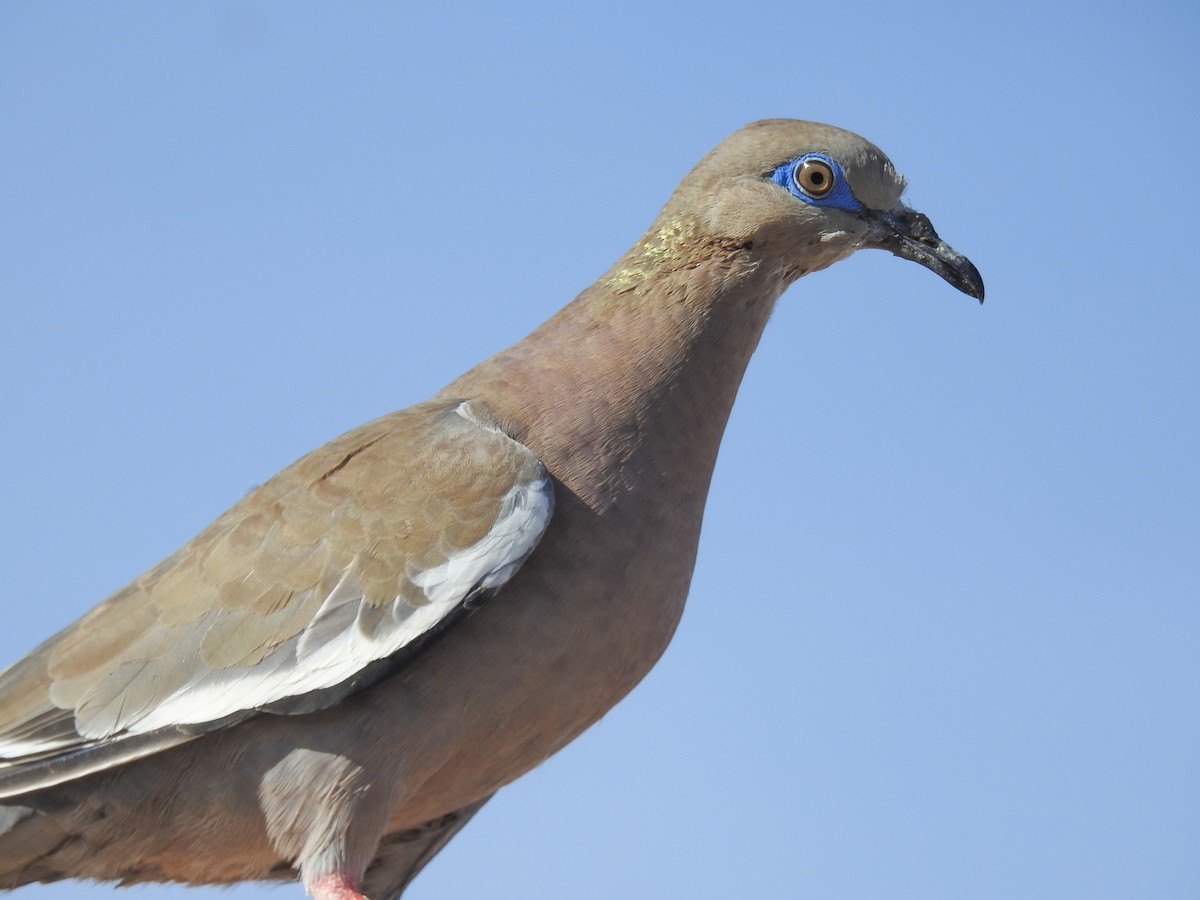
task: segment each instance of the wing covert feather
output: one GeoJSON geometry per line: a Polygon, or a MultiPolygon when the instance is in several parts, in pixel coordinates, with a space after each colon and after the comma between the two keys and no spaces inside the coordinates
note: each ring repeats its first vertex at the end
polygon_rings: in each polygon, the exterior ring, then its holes
{"type": "Polygon", "coordinates": [[[246,496],[193,540],[0,674],[0,792],[13,771],[139,736],[160,735],[145,742],[149,753],[164,747],[163,731],[177,730],[182,741],[206,724],[236,721],[262,709],[307,711],[336,700],[339,685],[356,685],[363,671],[444,627],[473,595],[498,589],[535,549],[553,512],[553,487],[547,472],[532,452],[503,433],[482,401],[424,403],[361,426],[307,455],[246,496]]]}

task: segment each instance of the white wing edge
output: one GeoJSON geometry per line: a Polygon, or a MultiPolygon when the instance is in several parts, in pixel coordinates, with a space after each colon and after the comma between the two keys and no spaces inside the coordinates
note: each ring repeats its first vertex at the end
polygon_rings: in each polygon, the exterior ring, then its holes
{"type": "MultiPolygon", "coordinates": [[[[31,765],[21,765],[19,759],[0,760],[0,800],[63,783],[149,755],[201,736],[178,730],[178,726],[206,724],[278,701],[342,684],[367,665],[395,653],[435,626],[478,588],[495,590],[507,582],[538,545],[554,511],[553,482],[543,470],[539,478],[515,486],[504,496],[495,524],[479,542],[450,556],[443,564],[412,577],[431,602],[415,608],[397,597],[392,600],[392,614],[399,624],[374,640],[356,626],[362,599],[352,567],[347,569],[296,646],[294,658],[290,647],[275,653],[257,666],[211,676],[180,689],[118,735],[81,735],[91,742],[62,758],[52,757],[31,765]],[[353,618],[324,642],[303,640],[320,630],[316,626],[328,617],[337,618],[339,613],[353,618]]],[[[15,746],[24,755],[54,748],[26,741],[15,746]]],[[[12,753],[14,745],[4,745],[5,754],[12,753]]]]}
{"type": "Polygon", "coordinates": [[[85,745],[63,757],[50,758],[31,764],[23,764],[12,767],[0,766],[0,801],[74,780],[162,751],[200,736],[171,729],[152,735],[129,737],[106,743],[85,745]]]}
{"type": "Polygon", "coordinates": [[[398,596],[392,599],[389,612],[397,624],[393,628],[375,629],[377,636],[371,637],[351,621],[323,640],[315,638],[322,620],[362,612],[362,597],[352,565],[348,567],[294,648],[282,648],[256,666],[210,674],[177,690],[144,716],[126,726],[126,733],[141,734],[170,726],[207,724],[237,713],[342,684],[371,663],[389,657],[431,630],[478,588],[494,590],[508,581],[532,552],[545,531],[553,511],[554,497],[551,478],[543,472],[538,479],[513,486],[502,499],[500,511],[491,529],[478,542],[451,555],[441,565],[410,577],[430,601],[427,605],[411,606],[398,596]]]}

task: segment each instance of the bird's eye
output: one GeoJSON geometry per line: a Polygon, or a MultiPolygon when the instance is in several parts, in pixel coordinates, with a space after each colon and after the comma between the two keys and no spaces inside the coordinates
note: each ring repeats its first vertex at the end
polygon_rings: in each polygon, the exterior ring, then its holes
{"type": "Polygon", "coordinates": [[[794,179],[797,186],[805,193],[815,198],[820,198],[830,193],[835,185],[835,175],[831,165],[818,158],[808,158],[795,168],[794,179]]]}
{"type": "Polygon", "coordinates": [[[824,152],[810,152],[779,165],[770,175],[770,180],[786,190],[794,197],[810,205],[858,213],[864,207],[855,197],[845,174],[837,161],[824,152]]]}

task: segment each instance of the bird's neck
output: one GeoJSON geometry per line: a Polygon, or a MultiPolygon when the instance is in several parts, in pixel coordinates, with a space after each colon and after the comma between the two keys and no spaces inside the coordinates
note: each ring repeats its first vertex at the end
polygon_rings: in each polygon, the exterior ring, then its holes
{"type": "Polygon", "coordinates": [[[784,283],[759,262],[748,247],[710,239],[679,222],[659,222],[596,283],[520,342],[490,358],[439,392],[443,398],[479,396],[489,402],[506,430],[536,452],[551,472],[594,509],[604,509],[622,496],[669,483],[684,506],[688,495],[702,506],[722,433],[745,369],[784,283]]]}

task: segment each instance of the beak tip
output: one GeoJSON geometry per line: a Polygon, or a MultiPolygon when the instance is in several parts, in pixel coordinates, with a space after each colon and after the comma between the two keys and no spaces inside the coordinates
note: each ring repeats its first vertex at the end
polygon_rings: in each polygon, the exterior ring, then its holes
{"type": "Polygon", "coordinates": [[[978,300],[980,305],[984,304],[985,294],[984,285],[982,279],[977,270],[972,266],[971,271],[963,273],[963,284],[959,285],[961,291],[978,300]]]}
{"type": "Polygon", "coordinates": [[[964,283],[961,289],[970,296],[977,299],[981,306],[985,298],[985,290],[982,278],[975,266],[963,257],[963,271],[960,273],[964,283]]]}

